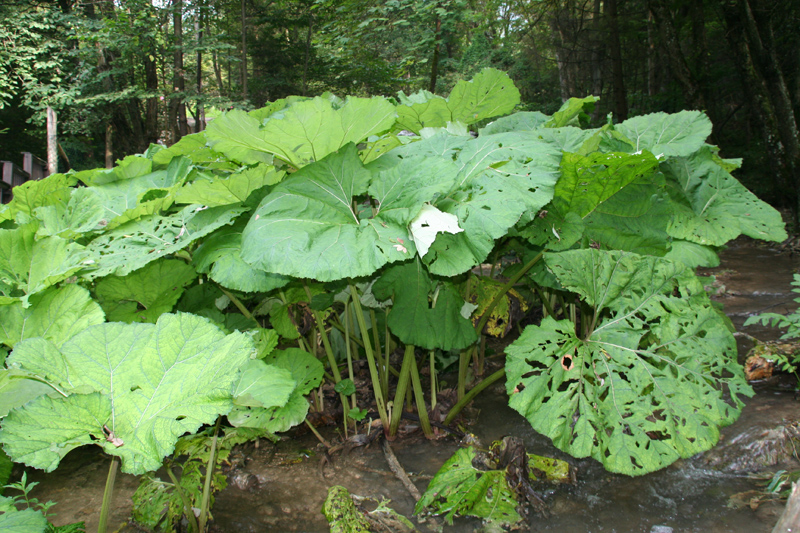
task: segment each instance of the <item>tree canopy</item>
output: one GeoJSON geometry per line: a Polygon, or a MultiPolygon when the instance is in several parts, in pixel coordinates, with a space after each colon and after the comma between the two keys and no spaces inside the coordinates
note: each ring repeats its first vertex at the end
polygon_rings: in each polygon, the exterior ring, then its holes
{"type": "Polygon", "coordinates": [[[695,109],[706,111],[715,126],[711,138],[725,151],[745,154],[744,172],[769,169],[766,177],[746,181],[761,197],[796,208],[800,183],[800,145],[797,139],[797,117],[800,107],[800,35],[794,31],[800,21],[800,6],[790,0],[544,0],[539,2],[483,0],[158,0],[11,0],[0,6],[0,159],[17,160],[23,150],[44,154],[44,115],[47,105],[58,111],[60,139],[65,157],[60,167],[91,168],[146,150],[151,143],[173,144],[189,133],[201,131],[219,110],[256,108],[291,95],[353,94],[395,96],[399,90],[408,96],[422,90],[446,95],[458,80],[470,78],[486,66],[507,71],[521,92],[522,108],[553,113],[570,97],[599,96],[590,120],[595,126],[643,113],[695,109]]]}

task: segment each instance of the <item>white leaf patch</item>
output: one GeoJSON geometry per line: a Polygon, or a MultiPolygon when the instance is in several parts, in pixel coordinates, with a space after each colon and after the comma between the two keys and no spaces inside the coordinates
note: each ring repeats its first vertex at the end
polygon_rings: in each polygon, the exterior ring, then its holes
{"type": "Polygon", "coordinates": [[[446,232],[454,234],[465,231],[458,226],[458,220],[456,216],[448,213],[443,212],[431,205],[425,204],[420,212],[417,216],[410,224],[410,230],[420,256],[423,257],[428,251],[435,239],[437,234],[441,232],[446,232]]]}

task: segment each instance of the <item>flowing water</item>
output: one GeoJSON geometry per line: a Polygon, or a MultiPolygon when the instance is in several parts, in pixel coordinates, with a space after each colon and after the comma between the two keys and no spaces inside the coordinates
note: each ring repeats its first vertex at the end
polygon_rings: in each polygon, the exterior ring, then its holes
{"type": "MultiPolygon", "coordinates": [[[[745,533],[770,532],[784,505],[776,502],[736,509],[727,506],[732,495],[758,488],[757,481],[746,473],[756,468],[769,473],[781,468],[799,468],[796,462],[759,467],[760,454],[743,444],[791,420],[800,419],[800,405],[792,391],[781,390],[774,382],[756,386],[759,394],[749,402],[738,422],[723,430],[720,445],[712,451],[675,464],[659,472],[636,478],[610,474],[593,460],[574,460],[555,449],[549,440],[535,433],[523,418],[507,406],[501,384],[479,395],[477,422],[472,429],[484,445],[509,434],[524,439],[528,452],[565,459],[577,468],[577,483],[543,489],[549,511],[547,517],[531,515],[524,531],[595,532],[740,532],[745,533]]],[[[391,501],[390,507],[410,517],[415,500],[389,470],[379,442],[337,456],[332,463],[323,463],[316,440],[308,435],[274,444],[267,441],[243,447],[230,477],[230,486],[218,495],[213,511],[215,521],[212,531],[231,533],[275,531],[327,532],[328,526],[320,511],[329,485],[344,485],[352,494],[391,501]]],[[[764,310],[783,312],[795,309],[790,284],[796,263],[788,253],[780,255],[747,242],[736,243],[722,254],[722,266],[709,272],[718,274],[719,298],[738,329],[749,315],[764,310]]],[[[54,474],[32,476],[41,483],[32,496],[59,502],[52,510],[57,524],[86,520],[88,532],[95,531],[108,461],[92,450],[76,450],[69,455],[54,474]]],[[[397,458],[420,490],[459,446],[452,438],[431,442],[412,436],[392,443],[397,458]]],[[[124,525],[130,510],[130,496],[137,485],[135,477],[118,476],[111,530],[137,531],[133,525],[124,525]]],[[[443,531],[475,531],[481,524],[475,520],[460,519],[443,531]]],[[[745,331],[763,340],[776,337],[776,331],[752,326],[745,331]]],[[[741,357],[752,344],[747,338],[738,338],[741,357]]],[[[429,531],[430,523],[421,525],[420,530],[429,531]]]]}

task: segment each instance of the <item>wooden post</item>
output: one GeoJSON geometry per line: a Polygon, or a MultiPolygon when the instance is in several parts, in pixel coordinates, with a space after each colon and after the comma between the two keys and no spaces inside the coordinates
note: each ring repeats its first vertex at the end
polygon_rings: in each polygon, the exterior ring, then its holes
{"type": "Polygon", "coordinates": [[[57,173],[58,166],[57,143],[57,117],[56,113],[49,105],[47,108],[47,150],[48,176],[57,173]]]}

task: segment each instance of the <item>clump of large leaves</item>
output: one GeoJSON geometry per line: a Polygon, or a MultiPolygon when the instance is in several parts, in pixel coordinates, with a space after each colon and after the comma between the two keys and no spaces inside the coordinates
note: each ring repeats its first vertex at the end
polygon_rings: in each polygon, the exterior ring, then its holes
{"type": "Polygon", "coordinates": [[[159,468],[164,457],[171,453],[178,437],[213,422],[221,414],[226,414],[233,407],[232,390],[239,377],[239,370],[255,349],[249,337],[239,333],[226,335],[206,319],[193,314],[163,314],[156,324],[105,323],[87,328],[58,347],[50,341],[37,337],[20,342],[8,359],[8,366],[36,374],[69,396],[56,398],[41,396],[10,413],[4,420],[0,435],[5,450],[12,459],[50,472],[71,449],[87,444],[99,444],[107,453],[121,457],[123,472],[139,474],[159,468]]]}
{"type": "Polygon", "coordinates": [[[620,252],[589,249],[547,254],[544,260],[563,287],[578,294],[594,311],[590,325],[582,325],[588,336],[578,336],[574,322],[547,317],[539,326],[530,326],[507,350],[507,387],[511,406],[525,416],[536,430],[550,437],[556,446],[576,457],[592,456],[610,470],[631,475],[648,473],[712,447],[719,438],[719,427],[735,421],[743,405],[740,396],[752,394],[736,361],[736,342],[709,301],[701,283],[685,265],[664,259],[620,252]]]}

